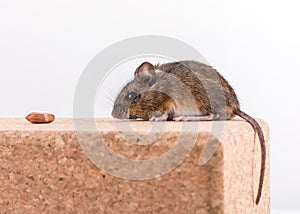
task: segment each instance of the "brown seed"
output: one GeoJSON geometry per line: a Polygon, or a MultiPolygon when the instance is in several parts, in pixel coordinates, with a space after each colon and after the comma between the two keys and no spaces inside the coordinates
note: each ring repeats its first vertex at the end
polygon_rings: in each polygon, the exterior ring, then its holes
{"type": "Polygon", "coordinates": [[[53,114],[47,113],[43,113],[33,112],[29,114],[28,114],[25,119],[32,123],[50,123],[54,121],[55,117],[53,114]]]}

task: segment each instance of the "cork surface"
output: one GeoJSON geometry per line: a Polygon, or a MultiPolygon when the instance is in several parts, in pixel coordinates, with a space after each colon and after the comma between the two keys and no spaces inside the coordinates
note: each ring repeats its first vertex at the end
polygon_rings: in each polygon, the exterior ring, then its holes
{"type": "MultiPolygon", "coordinates": [[[[267,161],[266,174],[262,198],[259,206],[255,205],[255,200],[258,184],[260,165],[260,148],[258,139],[249,124],[239,119],[224,122],[178,122],[114,121],[107,119],[99,119],[95,121],[99,133],[92,133],[87,130],[82,131],[84,143],[75,131],[73,119],[58,119],[50,124],[31,124],[23,119],[0,119],[0,213],[204,213],[270,213],[269,154],[269,133],[267,124],[259,120],[264,131],[267,142],[267,161]],[[192,150],[179,166],[158,176],[144,180],[132,180],[111,175],[121,171],[125,177],[138,174],[133,164],[130,170],[125,171],[116,167],[115,171],[100,169],[93,158],[97,158],[101,152],[101,145],[89,143],[94,141],[100,132],[103,141],[110,149],[124,158],[132,160],[147,160],[161,157],[177,145],[178,139],[183,139],[184,145],[188,145],[191,141],[196,140],[192,150]],[[215,152],[211,154],[210,146],[214,148],[215,152]],[[218,128],[222,127],[220,137],[218,128]]],[[[151,166],[141,175],[148,176],[147,172],[155,171],[151,166]]],[[[102,160],[98,163],[110,165],[108,161],[102,160]]]]}

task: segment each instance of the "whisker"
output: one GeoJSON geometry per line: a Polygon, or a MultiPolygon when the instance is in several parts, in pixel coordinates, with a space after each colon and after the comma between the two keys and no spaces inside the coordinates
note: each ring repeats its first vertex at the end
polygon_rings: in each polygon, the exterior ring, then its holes
{"type": "Polygon", "coordinates": [[[106,97],[111,104],[115,103],[114,102],[114,101],[110,96],[106,96],[106,97]]]}
{"type": "Polygon", "coordinates": [[[110,95],[107,91],[104,91],[104,95],[106,98],[110,103],[111,104],[115,103],[114,102],[114,100],[112,96],[111,97],[111,93],[110,95]]]}

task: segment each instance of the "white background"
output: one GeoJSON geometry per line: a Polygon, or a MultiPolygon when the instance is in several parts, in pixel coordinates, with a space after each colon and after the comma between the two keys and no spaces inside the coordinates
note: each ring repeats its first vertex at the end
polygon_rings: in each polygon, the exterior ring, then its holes
{"type": "MultiPolygon", "coordinates": [[[[72,117],[73,99],[77,81],[82,71],[90,60],[104,48],[120,40],[134,36],[152,34],[170,36],[186,42],[195,48],[228,79],[238,94],[243,110],[256,117],[262,118],[269,123],[271,132],[271,195],[273,209],[300,209],[300,136],[298,132],[300,128],[298,123],[300,106],[299,98],[300,86],[299,82],[300,62],[300,8],[299,1],[254,0],[248,1],[236,0],[218,1],[214,0],[200,1],[180,0],[151,1],[131,0],[124,1],[60,0],[43,1],[33,0],[0,0],[0,117],[23,117],[31,111],[39,111],[54,112],[57,117],[72,117]]],[[[121,84],[111,81],[109,90],[119,90],[121,84]]],[[[127,71],[127,80],[131,76],[133,71],[127,71]]],[[[103,112],[110,111],[106,106],[103,112]]]]}

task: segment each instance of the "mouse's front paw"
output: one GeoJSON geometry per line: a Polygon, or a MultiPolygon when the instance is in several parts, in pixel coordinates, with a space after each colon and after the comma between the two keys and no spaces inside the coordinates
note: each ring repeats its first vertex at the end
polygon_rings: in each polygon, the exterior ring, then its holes
{"type": "Polygon", "coordinates": [[[175,117],[174,116],[173,121],[180,122],[178,121],[183,121],[184,119],[184,117],[182,116],[177,116],[179,117],[175,117]]]}
{"type": "Polygon", "coordinates": [[[153,116],[148,120],[151,121],[167,121],[168,117],[168,115],[164,114],[160,116],[153,116]]]}

